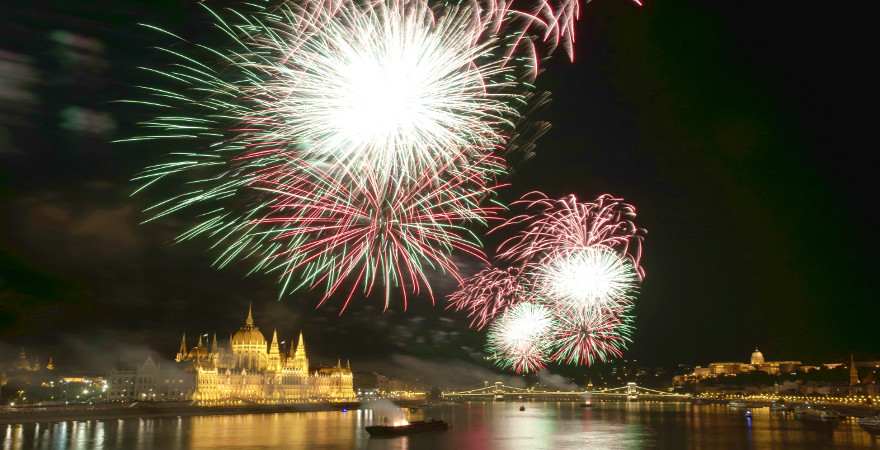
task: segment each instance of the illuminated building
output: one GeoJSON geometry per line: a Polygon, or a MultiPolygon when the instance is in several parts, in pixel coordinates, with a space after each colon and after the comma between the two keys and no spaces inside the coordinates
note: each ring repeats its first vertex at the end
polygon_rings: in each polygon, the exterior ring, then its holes
{"type": "Polygon", "coordinates": [[[756,348],[754,352],[752,354],[750,360],[750,364],[754,365],[758,365],[763,364],[765,363],[763,354],[756,348]]]}
{"type": "Polygon", "coordinates": [[[246,403],[267,404],[279,404],[313,402],[347,402],[356,400],[350,363],[343,366],[339,360],[335,367],[310,370],[304,339],[301,332],[295,347],[288,354],[281,353],[277,333],[273,331],[272,340],[268,343],[259,328],[255,325],[250,308],[244,325],[230,337],[227,345],[219,346],[215,333],[209,349],[204,343],[201,335],[196,346],[187,351],[185,334],[182,338],[180,348],[175,359],[178,365],[194,374],[195,386],[192,399],[201,405],[216,405],[246,403]]]}
{"type": "Polygon", "coordinates": [[[778,375],[784,373],[793,373],[799,371],[809,371],[814,366],[803,366],[801,361],[766,361],[761,351],[756,348],[751,355],[749,363],[735,362],[712,362],[706,367],[697,366],[689,377],[698,379],[722,376],[735,376],[739,374],[754,372],[763,372],[772,375],[778,375]]]}

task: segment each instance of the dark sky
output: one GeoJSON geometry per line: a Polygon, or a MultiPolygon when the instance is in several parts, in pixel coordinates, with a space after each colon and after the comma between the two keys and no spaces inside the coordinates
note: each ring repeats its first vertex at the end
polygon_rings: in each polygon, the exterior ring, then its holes
{"type": "MultiPolygon", "coordinates": [[[[626,356],[655,364],[745,359],[756,344],[769,359],[831,360],[853,352],[865,358],[878,356],[875,327],[880,310],[875,298],[873,273],[878,215],[873,199],[876,139],[867,140],[876,111],[864,116],[874,84],[864,67],[874,53],[862,50],[870,40],[856,13],[781,2],[650,2],[640,9],[623,0],[595,0],[585,8],[573,65],[559,52],[538,81],[555,99],[541,116],[553,122],[553,130],[538,143],[537,157],[519,169],[506,198],[537,188],[555,196],[573,192],[586,199],[604,191],[621,195],[640,207],[640,222],[649,229],[644,263],[648,275],[637,304],[635,340],[626,356]]],[[[315,294],[303,293],[278,302],[273,278],[245,275],[244,265],[214,272],[201,242],[171,245],[182,224],[169,220],[140,227],[140,209],[158,198],[149,194],[129,199],[131,175],[163,153],[161,148],[110,145],[107,141],[132,133],[132,110],[109,101],[136,95],[133,86],[146,80],[134,67],[157,64],[155,35],[133,25],[145,21],[197,38],[209,19],[189,1],[12,2],[0,35],[0,354],[25,346],[73,363],[84,355],[113,354],[123,348],[145,348],[172,355],[182,331],[229,333],[238,327],[251,300],[264,331],[277,327],[287,338],[303,327],[311,347],[326,363],[341,355],[364,367],[382,360],[479,364],[480,335],[468,330],[463,318],[421,299],[407,312],[381,312],[381,298],[361,299],[340,318],[332,306],[314,311],[315,294]]],[[[439,290],[447,293],[452,284],[439,280],[439,290]]]]}

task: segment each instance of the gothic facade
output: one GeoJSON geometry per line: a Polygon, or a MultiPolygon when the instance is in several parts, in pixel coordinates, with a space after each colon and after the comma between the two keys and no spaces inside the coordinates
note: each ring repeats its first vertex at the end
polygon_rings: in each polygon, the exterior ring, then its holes
{"type": "Polygon", "coordinates": [[[310,370],[304,339],[301,332],[295,347],[290,345],[290,351],[283,353],[280,348],[277,331],[273,331],[271,342],[267,342],[261,331],[254,323],[252,312],[249,308],[245,324],[230,337],[226,345],[219,345],[215,334],[209,347],[203,344],[202,336],[195,347],[187,349],[185,335],[175,360],[180,364],[188,365],[195,377],[195,389],[191,399],[203,405],[254,404],[280,404],[318,402],[348,402],[355,401],[352,372],[348,363],[344,368],[340,360],[335,367],[310,370]]]}

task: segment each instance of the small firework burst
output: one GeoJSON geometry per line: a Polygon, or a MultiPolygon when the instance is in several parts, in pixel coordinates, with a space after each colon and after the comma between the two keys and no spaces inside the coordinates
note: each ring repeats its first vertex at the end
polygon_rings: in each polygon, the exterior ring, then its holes
{"type": "Polygon", "coordinates": [[[637,290],[639,280],[629,260],[621,257],[615,252],[602,246],[593,246],[580,249],[569,250],[557,253],[547,258],[545,263],[533,265],[534,289],[540,297],[551,303],[557,308],[583,311],[595,308],[616,308],[630,304],[637,290]]]}
{"type": "Polygon", "coordinates": [[[564,314],[556,314],[556,320],[557,326],[554,331],[552,361],[562,364],[591,365],[597,362],[602,362],[621,357],[629,342],[632,331],[631,318],[628,314],[629,308],[610,309],[594,308],[586,311],[569,311],[564,314]]]}
{"type": "Polygon", "coordinates": [[[471,321],[469,326],[480,331],[493,319],[507,309],[526,299],[527,291],[522,283],[522,269],[518,267],[512,267],[505,269],[498,269],[490,267],[482,270],[476,274],[464,280],[461,287],[449,296],[447,309],[452,309],[458,311],[466,311],[471,321]]]}
{"type": "Polygon", "coordinates": [[[550,338],[555,327],[555,321],[551,310],[543,305],[529,302],[523,302],[506,310],[490,325],[487,340],[487,349],[490,356],[499,367],[511,369],[517,373],[525,373],[538,371],[545,366],[552,342],[550,338]]]}
{"type": "Polygon", "coordinates": [[[593,202],[580,202],[573,194],[560,199],[551,199],[541,192],[531,192],[512,204],[526,207],[527,212],[516,216],[496,227],[493,231],[514,227],[523,227],[520,231],[499,245],[498,253],[499,259],[529,263],[542,263],[549,255],[576,249],[600,246],[613,250],[620,256],[628,258],[640,279],[644,277],[644,271],[641,266],[642,246],[646,230],[637,226],[635,222],[637,211],[635,207],[619,198],[608,194],[599,195],[593,202]]]}

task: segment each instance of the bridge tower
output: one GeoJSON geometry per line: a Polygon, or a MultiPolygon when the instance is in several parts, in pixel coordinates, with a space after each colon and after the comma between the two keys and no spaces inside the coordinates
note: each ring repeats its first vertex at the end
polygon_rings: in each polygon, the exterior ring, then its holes
{"type": "Polygon", "coordinates": [[[626,390],[627,398],[630,399],[634,399],[638,398],[638,388],[635,382],[628,382],[626,386],[626,390]]]}

